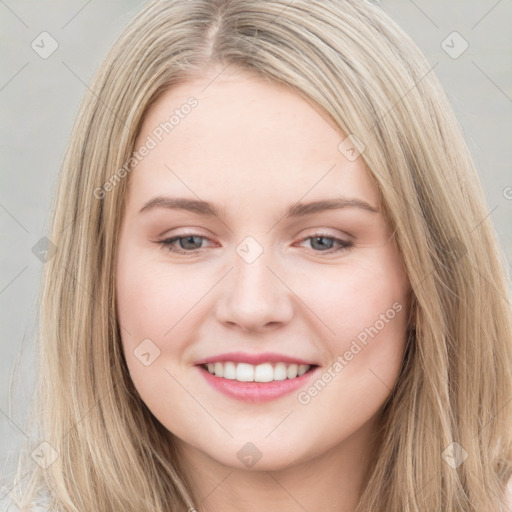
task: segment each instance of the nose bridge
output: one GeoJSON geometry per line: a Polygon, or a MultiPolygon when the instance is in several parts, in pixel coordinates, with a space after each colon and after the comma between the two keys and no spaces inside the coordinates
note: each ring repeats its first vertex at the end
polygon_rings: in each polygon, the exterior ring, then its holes
{"type": "Polygon", "coordinates": [[[258,328],[270,323],[281,323],[289,320],[292,313],[292,309],[287,289],[273,273],[280,273],[277,268],[276,261],[271,249],[264,247],[253,237],[247,237],[236,247],[233,259],[234,268],[229,274],[228,281],[223,288],[218,310],[218,316],[220,321],[235,323],[246,328],[258,328]]]}
{"type": "Polygon", "coordinates": [[[246,300],[252,297],[261,299],[260,295],[265,296],[271,286],[270,280],[273,276],[267,267],[272,265],[270,251],[265,251],[253,260],[247,260],[239,256],[236,258],[233,278],[233,286],[236,292],[240,295],[240,299],[246,300]]]}
{"type": "MultiPolygon", "coordinates": [[[[276,287],[275,278],[267,267],[272,265],[272,261],[275,260],[269,247],[265,247],[252,236],[247,236],[236,248],[236,253],[234,273],[232,281],[233,293],[237,296],[237,300],[245,304],[245,307],[257,307],[256,301],[261,306],[270,301],[276,291],[276,287]]],[[[283,292],[280,289],[278,293],[283,292]]]]}

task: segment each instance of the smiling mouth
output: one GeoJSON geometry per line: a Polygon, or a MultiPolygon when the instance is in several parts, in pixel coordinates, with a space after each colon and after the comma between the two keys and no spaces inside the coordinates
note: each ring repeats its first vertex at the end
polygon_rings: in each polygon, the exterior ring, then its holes
{"type": "Polygon", "coordinates": [[[318,365],[301,365],[293,363],[286,363],[282,362],[272,363],[271,362],[254,365],[247,363],[238,363],[229,361],[210,363],[199,365],[211,374],[217,377],[242,382],[252,382],[261,383],[288,380],[292,380],[305,374],[315,369],[318,365]]]}

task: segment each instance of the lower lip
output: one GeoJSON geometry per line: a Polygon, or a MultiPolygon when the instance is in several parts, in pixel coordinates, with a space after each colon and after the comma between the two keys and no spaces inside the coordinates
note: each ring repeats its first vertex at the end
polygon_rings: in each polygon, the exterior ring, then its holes
{"type": "Polygon", "coordinates": [[[278,381],[262,382],[242,382],[232,379],[228,379],[214,375],[201,366],[196,366],[207,382],[215,389],[230,397],[249,402],[264,402],[276,399],[292,392],[304,385],[319,368],[318,366],[312,368],[302,375],[292,379],[287,379],[278,381]]]}

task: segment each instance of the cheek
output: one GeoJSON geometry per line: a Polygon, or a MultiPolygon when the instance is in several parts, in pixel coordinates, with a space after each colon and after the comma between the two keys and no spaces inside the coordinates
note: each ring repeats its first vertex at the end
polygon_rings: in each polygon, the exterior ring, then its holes
{"type": "Polygon", "coordinates": [[[406,341],[406,315],[405,297],[396,280],[382,272],[372,276],[379,276],[381,280],[368,279],[367,268],[359,275],[354,267],[345,280],[339,282],[316,296],[317,304],[324,304],[326,313],[322,319],[336,333],[326,335],[322,349],[327,352],[328,361],[308,387],[298,393],[296,399],[300,406],[302,419],[325,417],[327,410],[329,418],[322,432],[325,436],[349,435],[377,414],[389,395],[401,370],[406,341]],[[328,310],[335,302],[336,310],[328,310]]]}
{"type": "Polygon", "coordinates": [[[327,354],[329,371],[325,378],[332,393],[331,398],[340,397],[342,401],[352,402],[357,396],[366,401],[370,408],[384,400],[399,374],[405,348],[408,311],[407,296],[409,289],[408,281],[393,251],[389,249],[367,253],[367,259],[347,260],[345,265],[322,269],[322,276],[310,275],[303,292],[308,304],[321,320],[317,325],[325,333],[322,350],[327,354]]]}
{"type": "Polygon", "coordinates": [[[208,301],[202,299],[216,282],[220,271],[210,268],[206,271],[193,265],[168,264],[157,257],[141,253],[134,249],[125,251],[119,259],[116,280],[117,310],[121,331],[122,344],[126,361],[131,378],[144,401],[153,410],[158,410],[162,403],[188,403],[189,397],[169,373],[180,373],[179,381],[183,382],[183,372],[187,370],[191,360],[187,355],[187,349],[197,338],[198,315],[203,315],[208,301]]]}
{"type": "Polygon", "coordinates": [[[321,413],[326,404],[333,404],[331,411],[331,425],[350,429],[375,414],[387,398],[400,372],[406,343],[408,281],[400,266],[395,252],[389,248],[367,254],[367,259],[353,260],[342,267],[332,268],[330,277],[325,275],[318,282],[323,283],[321,288],[310,286],[309,299],[322,312],[321,320],[335,332],[327,335],[324,349],[328,348],[329,362],[315,382],[298,397],[298,401],[314,416],[321,413]]]}
{"type": "Polygon", "coordinates": [[[194,278],[179,266],[167,265],[150,261],[143,264],[137,264],[137,258],[126,257],[121,259],[118,268],[116,286],[118,315],[120,323],[130,332],[142,337],[156,339],[160,343],[169,336],[171,330],[175,331],[174,325],[179,326],[180,320],[185,317],[192,306],[205,292],[203,279],[194,278]]]}
{"type": "Polygon", "coordinates": [[[315,314],[317,319],[325,325],[322,331],[333,343],[338,350],[344,350],[347,343],[358,336],[363,342],[368,329],[374,332],[373,327],[394,337],[404,332],[407,306],[408,283],[405,275],[389,251],[374,251],[374,254],[367,253],[368,258],[348,259],[341,265],[335,265],[305,269],[293,283],[299,294],[315,314]]]}
{"type": "Polygon", "coordinates": [[[169,372],[174,373],[176,368],[172,363],[171,358],[179,361],[187,344],[187,332],[190,328],[187,312],[200,295],[200,291],[196,285],[183,277],[183,273],[169,266],[158,265],[153,262],[148,262],[125,253],[126,257],[120,258],[118,266],[116,282],[117,310],[121,331],[122,344],[130,376],[143,401],[154,413],[163,410],[164,404],[187,404],[188,396],[169,372]]]}

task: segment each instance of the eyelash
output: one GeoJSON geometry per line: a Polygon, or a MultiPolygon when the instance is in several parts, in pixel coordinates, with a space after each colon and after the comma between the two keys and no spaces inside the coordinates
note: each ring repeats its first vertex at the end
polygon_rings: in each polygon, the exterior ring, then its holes
{"type": "MultiPolygon", "coordinates": [[[[179,240],[191,237],[195,237],[210,240],[206,237],[195,234],[185,234],[187,235],[175,236],[158,242],[167,252],[188,255],[193,255],[202,249],[185,250],[176,248],[173,244],[179,240]]],[[[333,240],[341,245],[335,249],[330,249],[323,251],[313,251],[322,254],[331,254],[347,250],[353,246],[353,242],[330,236],[326,234],[319,233],[307,237],[301,240],[302,243],[306,240],[317,238],[324,238],[333,240]]]]}

